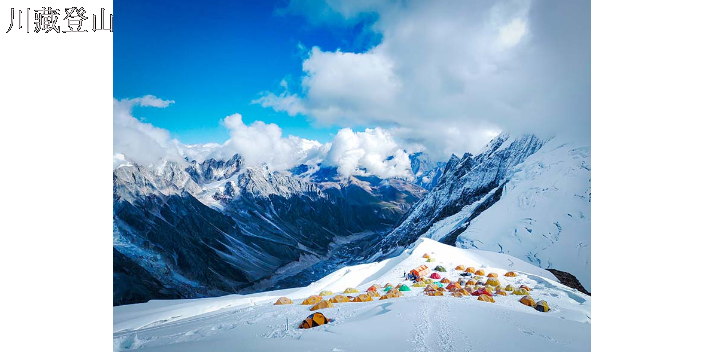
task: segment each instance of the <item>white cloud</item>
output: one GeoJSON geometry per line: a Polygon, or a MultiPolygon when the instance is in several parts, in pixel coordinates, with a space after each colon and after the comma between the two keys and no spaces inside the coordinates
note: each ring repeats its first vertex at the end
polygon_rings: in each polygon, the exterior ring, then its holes
{"type": "Polygon", "coordinates": [[[155,164],[164,159],[181,160],[179,149],[176,142],[171,138],[168,131],[140,121],[132,116],[132,108],[137,105],[148,107],[165,107],[175,102],[162,100],[152,96],[148,95],[141,98],[125,99],[119,100],[113,99],[113,166],[116,167],[129,161],[144,165],[155,164]]]}
{"type": "Polygon", "coordinates": [[[337,166],[340,174],[344,176],[369,174],[378,176],[382,178],[398,177],[405,178],[413,178],[409,156],[396,142],[389,132],[380,128],[368,129],[362,132],[355,132],[348,128],[339,131],[332,141],[330,150],[326,158],[326,164],[337,166]]]}
{"type": "Polygon", "coordinates": [[[113,101],[114,114],[113,119],[114,136],[113,167],[131,163],[143,165],[158,165],[165,159],[185,163],[186,158],[200,162],[209,158],[223,160],[231,158],[235,154],[240,154],[248,165],[266,164],[270,169],[280,171],[302,164],[314,166],[322,163],[337,167],[343,176],[358,175],[375,175],[382,178],[397,177],[411,178],[409,156],[394,139],[390,132],[381,128],[369,129],[362,132],[354,132],[350,129],[341,129],[331,143],[323,144],[317,141],[293,136],[284,137],[281,128],[277,125],[256,121],[248,125],[244,123],[240,114],[234,114],[226,117],[222,122],[229,132],[230,138],[222,144],[214,143],[186,145],[171,137],[168,131],[143,122],[132,116],[132,108],[137,105],[144,106],[166,107],[174,101],[165,101],[152,96],[146,97],[113,101]]]}
{"type": "Polygon", "coordinates": [[[437,159],[444,159],[452,152],[478,151],[497,131],[533,132],[545,134],[570,133],[579,138],[590,138],[590,4],[585,1],[554,2],[534,1],[444,1],[364,2],[352,5],[330,0],[316,5],[292,0],[287,9],[289,13],[307,15],[313,24],[332,24],[344,18],[343,26],[362,19],[364,14],[374,13],[378,18],[371,25],[365,17],[368,28],[381,34],[383,39],[378,45],[362,53],[323,51],[314,47],[302,63],[301,92],[268,93],[255,102],[294,115],[305,115],[322,124],[347,127],[382,126],[407,143],[422,143],[437,159]]]}

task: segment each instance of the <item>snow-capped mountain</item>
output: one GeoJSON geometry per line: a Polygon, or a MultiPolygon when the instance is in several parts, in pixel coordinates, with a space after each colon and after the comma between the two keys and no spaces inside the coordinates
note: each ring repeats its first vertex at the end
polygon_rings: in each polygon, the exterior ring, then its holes
{"type": "Polygon", "coordinates": [[[446,162],[433,162],[428,155],[422,152],[419,152],[409,155],[411,162],[411,169],[416,179],[415,183],[420,186],[428,190],[432,189],[438,182],[440,177],[441,176],[446,165],[446,162]]]}
{"type": "Polygon", "coordinates": [[[425,194],[426,190],[405,180],[383,180],[376,178],[351,177],[346,179],[335,177],[323,182],[289,172],[275,172],[262,165],[247,165],[239,155],[226,160],[185,161],[181,163],[166,161],[159,165],[144,166],[127,163],[114,170],[114,303],[119,304],[143,301],[154,298],[193,297],[230,293],[265,279],[272,286],[288,275],[294,275],[324,260],[342,244],[381,235],[389,231],[411,205],[425,194]],[[272,281],[271,273],[285,266],[286,275],[279,275],[272,281]]]}
{"type": "MultiPolygon", "coordinates": [[[[460,249],[422,237],[397,256],[381,261],[352,266],[344,266],[312,283],[283,290],[191,300],[154,301],[143,304],[113,307],[113,350],[120,351],[139,349],[165,351],[226,351],[234,349],[249,351],[536,351],[590,351],[591,297],[559,283],[551,273],[510,255],[471,249],[460,249]],[[531,289],[530,296],[536,301],[545,300],[551,310],[542,312],[521,303],[522,294],[493,295],[494,303],[479,301],[476,296],[452,296],[447,291],[441,296],[424,295],[424,288],[404,279],[403,274],[422,264],[442,265],[448,270],[438,274],[453,281],[467,278],[465,271],[453,270],[457,265],[473,266],[497,274],[502,287],[526,285],[531,289]],[[374,284],[403,284],[407,286],[401,297],[382,300],[373,297],[372,301],[333,303],[331,307],[315,310],[330,319],[328,324],[308,329],[299,329],[297,325],[311,313],[311,305],[300,304],[308,297],[327,291],[337,294],[358,296],[374,284]],[[292,299],[294,304],[273,305],[282,296],[292,299]],[[423,257],[427,253],[437,260],[428,264],[423,257]],[[516,272],[516,277],[503,276],[509,271],[516,272]],[[349,293],[346,288],[352,288],[360,293],[349,293]]],[[[480,276],[473,279],[486,280],[480,276]]]]}
{"type": "Polygon", "coordinates": [[[554,268],[574,274],[589,291],[590,287],[590,207],[591,197],[590,174],[590,146],[561,141],[558,137],[544,141],[533,135],[512,136],[504,133],[495,138],[477,155],[465,154],[462,158],[452,157],[435,187],[407,213],[402,222],[374,248],[372,258],[394,255],[420,237],[426,237],[464,248],[476,248],[510,254],[544,268],[554,268]]]}

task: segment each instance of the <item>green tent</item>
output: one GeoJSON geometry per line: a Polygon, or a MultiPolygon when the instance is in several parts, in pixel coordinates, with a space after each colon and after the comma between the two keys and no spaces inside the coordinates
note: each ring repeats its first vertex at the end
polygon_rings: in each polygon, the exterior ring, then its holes
{"type": "Polygon", "coordinates": [[[435,259],[433,258],[428,258],[426,262],[435,262],[435,259]]]}
{"type": "Polygon", "coordinates": [[[390,284],[389,286],[385,286],[387,287],[383,290],[386,292],[387,292],[393,289],[393,288],[390,284]]]}
{"type": "Polygon", "coordinates": [[[446,269],[442,266],[437,266],[433,269],[436,271],[441,272],[446,272],[446,269]]]}
{"type": "Polygon", "coordinates": [[[433,283],[439,287],[437,288],[444,287],[444,285],[440,282],[435,282],[433,283]]]}
{"type": "Polygon", "coordinates": [[[406,285],[405,284],[403,285],[399,288],[399,291],[410,291],[410,288],[406,285]]]}

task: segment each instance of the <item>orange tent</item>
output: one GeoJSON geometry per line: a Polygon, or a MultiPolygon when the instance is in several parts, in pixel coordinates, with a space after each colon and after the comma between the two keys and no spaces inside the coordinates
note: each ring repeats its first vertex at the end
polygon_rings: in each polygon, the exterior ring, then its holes
{"type": "Polygon", "coordinates": [[[367,293],[369,296],[374,297],[380,297],[380,294],[376,291],[371,291],[367,293]]]}
{"type": "Polygon", "coordinates": [[[311,307],[310,310],[313,311],[326,308],[332,308],[334,304],[328,301],[324,300],[322,301],[321,301],[311,307]]]}
{"type": "Polygon", "coordinates": [[[529,287],[525,285],[522,285],[518,288],[522,288],[526,290],[527,291],[531,291],[531,287],[530,289],[529,287]]]}
{"type": "Polygon", "coordinates": [[[466,286],[469,285],[469,286],[473,286],[477,284],[477,281],[473,279],[471,279],[467,281],[466,286]]]}
{"type": "Polygon", "coordinates": [[[293,302],[292,300],[286,297],[281,297],[273,304],[276,305],[281,305],[292,304],[293,302]]]}
{"type": "Polygon", "coordinates": [[[323,325],[328,323],[328,319],[321,313],[319,312],[315,312],[317,313],[312,314],[305,319],[299,326],[300,329],[307,329],[318,326],[323,325]]]}
{"type": "Polygon", "coordinates": [[[475,273],[476,269],[473,267],[468,267],[465,271],[465,272],[470,273],[475,273]]]}
{"type": "Polygon", "coordinates": [[[483,269],[479,269],[474,272],[475,275],[479,276],[483,276],[485,275],[485,271],[483,269]]]}
{"type": "Polygon", "coordinates": [[[353,302],[366,302],[373,301],[372,297],[367,294],[361,294],[354,298],[353,302]]]}
{"type": "Polygon", "coordinates": [[[490,273],[487,276],[490,278],[498,278],[498,274],[494,272],[490,273]]]}
{"type": "Polygon", "coordinates": [[[457,292],[453,292],[451,295],[451,296],[456,297],[463,297],[463,295],[461,293],[457,292]]]}
{"type": "Polygon", "coordinates": [[[478,297],[478,300],[488,302],[495,303],[495,300],[491,296],[484,294],[483,294],[478,297]]]}
{"type": "Polygon", "coordinates": [[[429,291],[431,292],[427,292],[426,295],[431,296],[444,296],[443,292],[439,291],[429,291]]]}
{"type": "Polygon", "coordinates": [[[466,269],[464,265],[460,265],[456,266],[455,270],[464,271],[466,269]]]}
{"type": "Polygon", "coordinates": [[[535,307],[536,305],[535,301],[534,300],[530,295],[525,295],[527,296],[524,296],[518,301],[523,304],[531,307],[535,307]]]}
{"type": "Polygon", "coordinates": [[[422,265],[410,271],[411,276],[412,275],[415,275],[416,277],[421,278],[426,276],[430,274],[430,270],[426,265],[422,265]]]}
{"type": "Polygon", "coordinates": [[[321,296],[317,295],[312,295],[304,300],[302,303],[302,305],[312,305],[317,303],[323,300],[323,299],[321,296]]]}
{"type": "Polygon", "coordinates": [[[469,296],[471,294],[465,289],[462,289],[455,291],[465,296],[469,296]]]}
{"type": "Polygon", "coordinates": [[[507,272],[504,276],[509,277],[515,277],[518,275],[515,272],[511,271],[507,272]]]}
{"type": "Polygon", "coordinates": [[[447,285],[446,289],[450,291],[462,289],[462,286],[460,285],[456,282],[451,282],[451,283],[447,285]]]}
{"type": "Polygon", "coordinates": [[[332,303],[341,303],[350,302],[350,300],[347,296],[341,295],[336,295],[336,296],[328,300],[329,301],[332,303]]]}
{"type": "Polygon", "coordinates": [[[430,258],[430,255],[427,253],[425,253],[422,257],[423,258],[427,258],[425,259],[430,258]]]}
{"type": "Polygon", "coordinates": [[[444,284],[449,284],[451,281],[447,278],[443,278],[440,282],[444,284]]]}

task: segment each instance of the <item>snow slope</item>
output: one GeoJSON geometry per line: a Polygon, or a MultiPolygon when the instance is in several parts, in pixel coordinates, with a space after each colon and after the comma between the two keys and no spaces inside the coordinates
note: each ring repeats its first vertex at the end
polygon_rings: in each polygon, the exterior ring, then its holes
{"type": "Polygon", "coordinates": [[[508,181],[504,186],[501,199],[472,220],[466,230],[459,235],[456,245],[460,247],[481,249],[507,253],[526,260],[543,268],[554,268],[569,272],[577,277],[587,290],[591,290],[591,177],[590,146],[562,142],[558,139],[553,139],[519,165],[514,167],[508,181]]]}
{"type": "Polygon", "coordinates": [[[113,344],[116,351],[139,349],[150,351],[365,351],[590,351],[591,298],[558,283],[551,273],[509,255],[484,251],[457,248],[422,238],[398,256],[378,262],[343,268],[305,287],[245,295],[234,295],[205,299],[156,301],[113,308],[113,344]],[[458,264],[485,268],[486,273],[497,272],[502,284],[527,285],[533,289],[531,295],[537,300],[545,300],[550,304],[551,312],[542,313],[519,303],[520,295],[495,296],[496,303],[481,302],[474,297],[430,297],[422,295],[422,288],[413,287],[400,298],[360,303],[342,303],[320,311],[334,322],[308,330],[297,329],[298,324],[311,313],[309,307],[300,304],[305,297],[327,289],[340,294],[346,287],[357,287],[362,293],[370,284],[403,283],[403,273],[425,262],[422,256],[425,252],[437,259],[430,268],[441,264],[449,270],[441,275],[456,281],[460,272],[452,270],[458,264]],[[282,295],[294,300],[294,305],[274,306],[273,302],[282,295]],[[502,276],[508,269],[519,273],[514,279],[502,276]]]}

